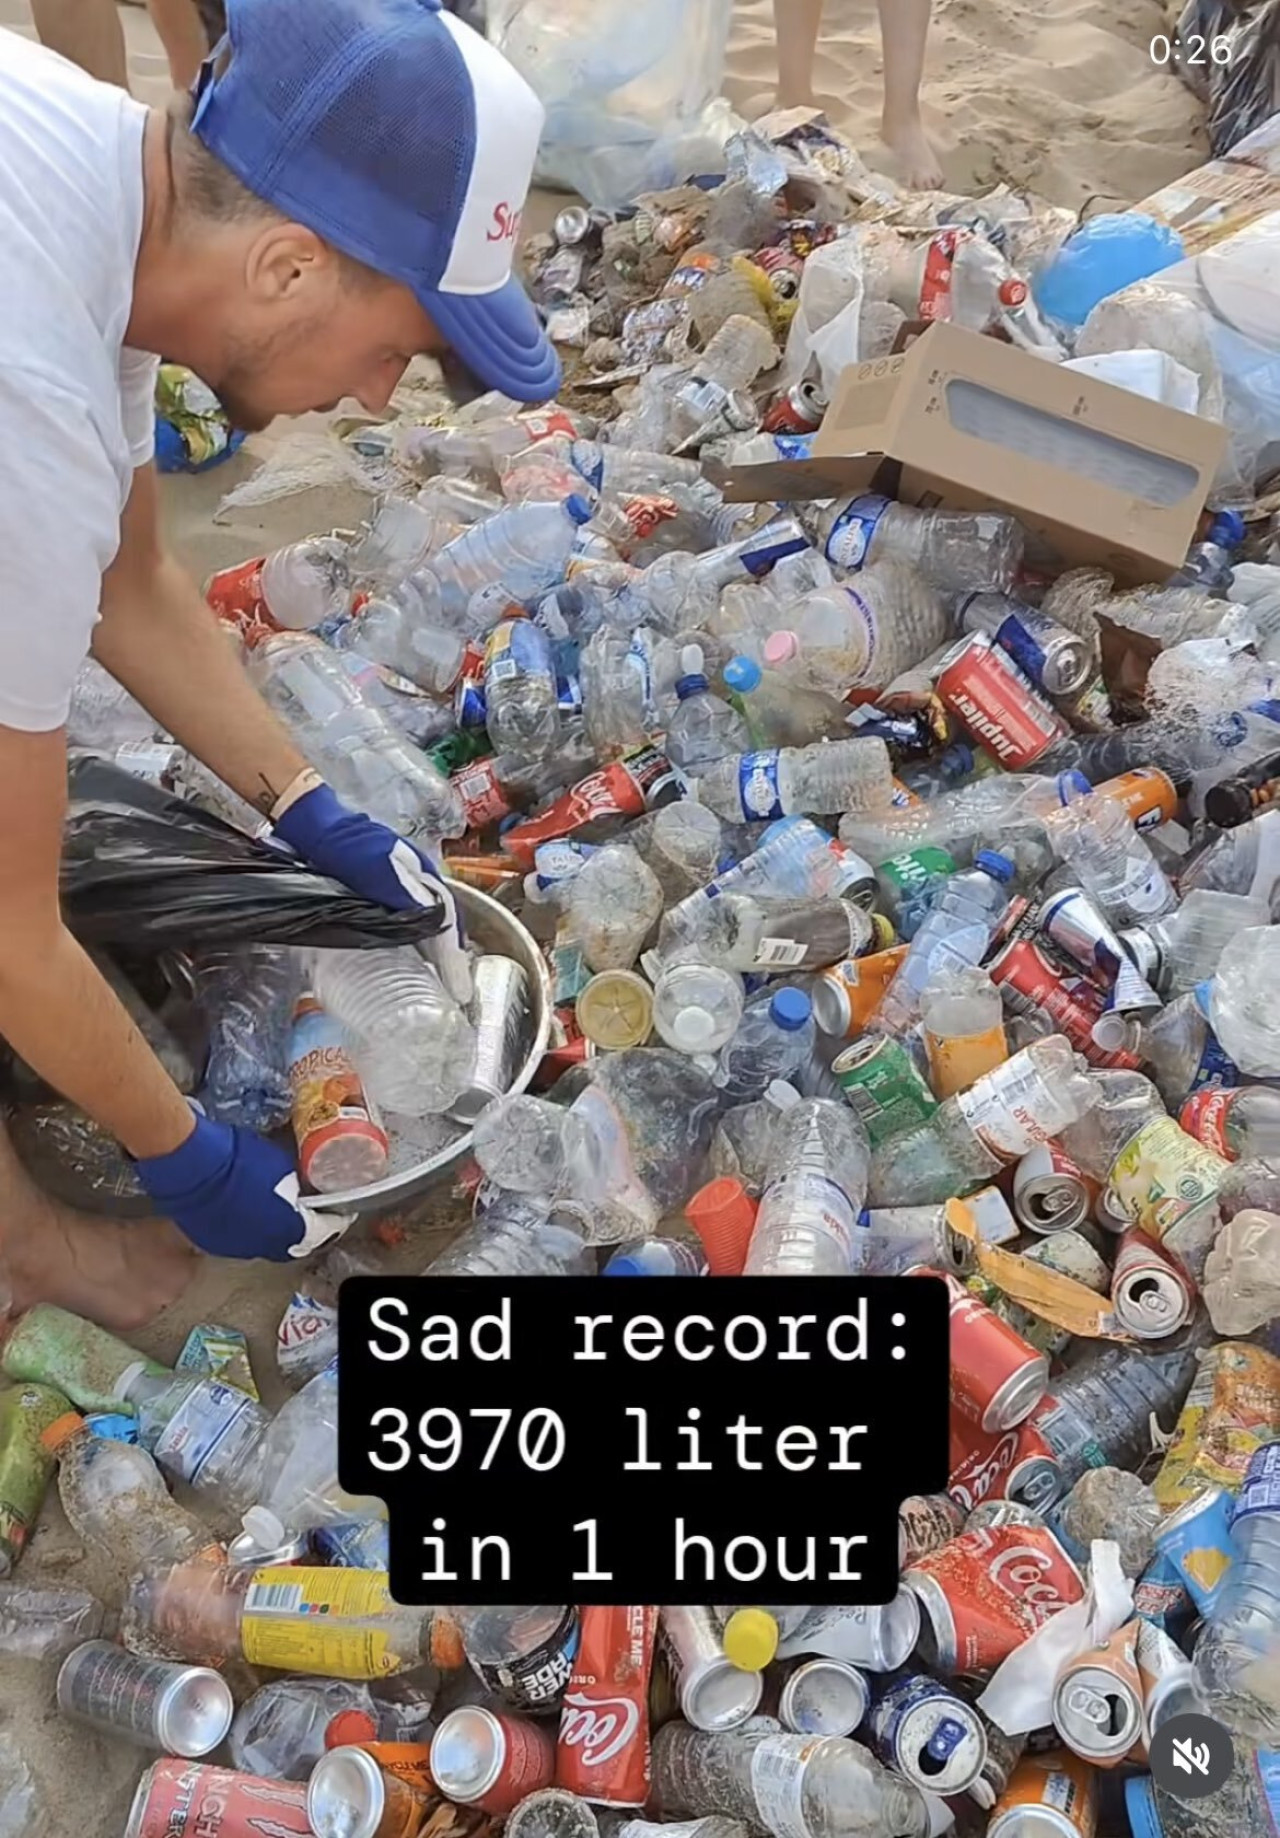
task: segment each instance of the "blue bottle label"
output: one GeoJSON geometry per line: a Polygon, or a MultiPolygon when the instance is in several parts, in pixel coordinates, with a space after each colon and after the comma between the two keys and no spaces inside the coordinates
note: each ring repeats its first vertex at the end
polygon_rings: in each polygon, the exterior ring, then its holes
{"type": "Polygon", "coordinates": [[[517,678],[540,675],[549,679],[553,676],[549,646],[544,633],[529,619],[516,619],[501,622],[490,635],[486,645],[484,671],[486,688],[492,684],[517,678]]]}
{"type": "Polygon", "coordinates": [[[778,783],[780,755],[777,749],[749,753],[742,756],[739,763],[739,795],[744,821],[765,821],[781,818],[784,814],[778,783]]]}
{"type": "Polygon", "coordinates": [[[1274,1441],[1264,1445],[1255,1452],[1249,1464],[1243,1485],[1236,1501],[1231,1523],[1233,1527],[1251,1516],[1280,1513],[1280,1441],[1274,1441]]]}
{"type": "Polygon", "coordinates": [[[863,565],[879,522],[891,502],[887,497],[873,494],[866,494],[853,499],[837,517],[828,534],[824,551],[826,559],[835,567],[854,571],[863,565]]]}
{"type": "Polygon", "coordinates": [[[1195,1004],[1206,1024],[1206,1034],[1199,1060],[1188,1091],[1188,1096],[1210,1087],[1236,1088],[1242,1081],[1240,1070],[1219,1043],[1210,1021],[1210,1001],[1213,985],[1211,979],[1199,983],[1193,992],[1195,1004]]]}
{"type": "Polygon", "coordinates": [[[1032,610],[1020,608],[1018,612],[1009,614],[995,632],[996,642],[1023,670],[1038,688],[1044,688],[1045,652],[1036,635],[1035,626],[1044,624],[1032,610]]]}

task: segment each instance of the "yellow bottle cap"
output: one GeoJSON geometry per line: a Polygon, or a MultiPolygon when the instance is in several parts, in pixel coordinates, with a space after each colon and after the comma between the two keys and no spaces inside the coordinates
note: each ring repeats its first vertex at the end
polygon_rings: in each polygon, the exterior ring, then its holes
{"type": "Polygon", "coordinates": [[[755,1672],[763,1670],[774,1658],[779,1642],[779,1628],[775,1619],[766,1609],[751,1607],[735,1611],[726,1624],[723,1638],[724,1652],[734,1666],[746,1671],[755,1672]]]}
{"type": "Polygon", "coordinates": [[[648,1039],[652,1026],[653,994],[650,985],[636,973],[626,970],[607,970],[593,976],[577,997],[576,1018],[584,1036],[599,1048],[621,1050],[641,1045],[648,1039]]]}

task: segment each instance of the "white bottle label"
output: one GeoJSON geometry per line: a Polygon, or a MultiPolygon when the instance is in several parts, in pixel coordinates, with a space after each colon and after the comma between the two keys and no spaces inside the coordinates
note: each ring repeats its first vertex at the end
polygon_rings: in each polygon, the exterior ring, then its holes
{"type": "Polygon", "coordinates": [[[228,1438],[247,1439],[252,1424],[246,1421],[254,1403],[243,1391],[213,1379],[195,1387],[173,1415],[154,1447],[154,1456],[161,1468],[191,1484],[196,1484],[216,1453],[227,1448],[228,1438]]]}
{"type": "Polygon", "coordinates": [[[825,548],[826,559],[835,567],[850,570],[859,569],[865,560],[877,526],[890,502],[886,497],[872,494],[865,494],[853,499],[835,520],[827,537],[825,548]]]}
{"type": "Polygon", "coordinates": [[[779,819],[784,815],[778,781],[780,759],[778,749],[746,753],[739,761],[739,797],[744,821],[765,821],[779,819]]]}
{"type": "Polygon", "coordinates": [[[957,1094],[956,1101],[971,1129],[992,1153],[1006,1160],[1017,1159],[1052,1138],[1075,1119],[1076,1111],[1058,1102],[1049,1081],[1042,1077],[1032,1058],[1019,1053],[978,1081],[968,1092],[957,1094]]]}
{"type": "Polygon", "coordinates": [[[803,963],[808,948],[799,941],[778,937],[766,937],[759,941],[755,956],[755,968],[778,967],[794,967],[803,963]]]}
{"type": "Polygon", "coordinates": [[[803,1814],[803,1783],[808,1764],[823,1739],[793,1734],[767,1735],[753,1751],[751,1763],[751,1786],[761,1822],[775,1838],[810,1838],[803,1814]]]}

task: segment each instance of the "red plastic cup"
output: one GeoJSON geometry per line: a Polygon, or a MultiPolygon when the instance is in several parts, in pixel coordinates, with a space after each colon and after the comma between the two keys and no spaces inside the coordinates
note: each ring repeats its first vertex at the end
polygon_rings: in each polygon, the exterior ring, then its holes
{"type": "Polygon", "coordinates": [[[742,1275],[759,1205],[746,1192],[741,1182],[732,1178],[719,1178],[703,1186],[686,1204],[685,1214],[704,1246],[710,1275],[742,1275]]]}

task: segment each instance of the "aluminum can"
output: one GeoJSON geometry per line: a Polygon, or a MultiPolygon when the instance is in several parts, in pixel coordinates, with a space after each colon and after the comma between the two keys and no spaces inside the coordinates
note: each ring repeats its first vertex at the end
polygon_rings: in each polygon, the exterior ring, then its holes
{"type": "Polygon", "coordinates": [[[226,1738],[234,1713],[234,1700],[225,1680],[212,1669],[139,1657],[112,1642],[96,1640],[76,1648],[63,1662],[57,1678],[56,1695],[59,1710],[79,1721],[189,1760],[211,1753],[226,1738]]]}
{"type": "Polygon", "coordinates": [[[891,1680],[878,1692],[870,1717],[871,1739],[880,1759],[922,1790],[948,1797],[968,1790],[980,1779],[987,1756],[986,1732],[977,1710],[944,1685],[923,1673],[910,1673],[891,1680]]]}
{"type": "Polygon", "coordinates": [[[555,1738],[551,1729],[531,1719],[488,1710],[476,1704],[456,1708],[442,1720],[431,1743],[431,1770],[441,1794],[460,1805],[475,1806],[499,1819],[505,1818],[525,1795],[552,1784],[555,1770],[555,1738]]]}
{"type": "Polygon", "coordinates": [[[940,700],[961,722],[966,729],[1006,770],[1019,771],[1028,768],[1071,730],[1008,654],[983,631],[965,638],[945,656],[935,685],[940,700]]]}
{"type": "Polygon", "coordinates": [[[268,1779],[185,1760],[163,1759],[147,1770],[138,1786],[122,1838],[264,1838],[315,1838],[306,1811],[306,1785],[268,1779]]]}

